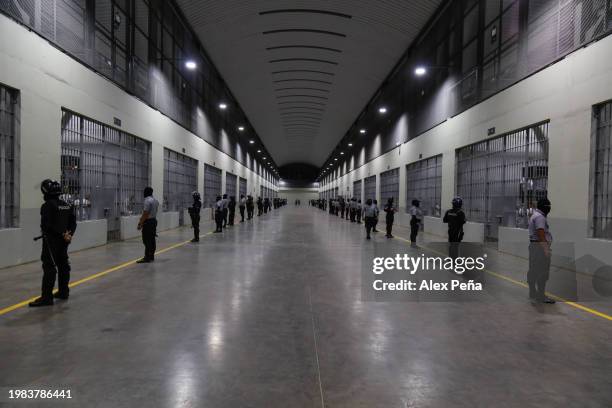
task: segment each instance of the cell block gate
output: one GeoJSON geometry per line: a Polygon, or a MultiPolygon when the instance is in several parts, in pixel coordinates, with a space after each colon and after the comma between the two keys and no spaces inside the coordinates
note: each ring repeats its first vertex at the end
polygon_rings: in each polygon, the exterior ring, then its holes
{"type": "Polygon", "coordinates": [[[465,212],[468,220],[485,223],[485,237],[490,240],[497,240],[499,226],[526,228],[529,217],[536,205],[538,199],[547,196],[548,167],[548,122],[544,122],[462,148],[456,150],[456,194],[463,198],[465,212]]]}
{"type": "Polygon", "coordinates": [[[151,146],[149,142],[78,114],[67,110],[62,110],[61,137],[61,180],[63,188],[63,198],[74,205],[79,220],[107,219],[108,231],[107,236],[109,241],[120,239],[120,217],[140,214],[142,210],[144,188],[150,184],[151,146]]]}

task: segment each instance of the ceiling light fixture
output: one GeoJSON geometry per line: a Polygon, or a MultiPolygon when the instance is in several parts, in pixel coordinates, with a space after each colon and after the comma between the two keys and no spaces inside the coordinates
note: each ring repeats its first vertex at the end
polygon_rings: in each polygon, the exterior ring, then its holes
{"type": "Polygon", "coordinates": [[[191,60],[189,60],[185,62],[185,67],[190,70],[195,70],[197,68],[197,64],[193,61],[191,60]]]}
{"type": "Polygon", "coordinates": [[[366,129],[361,129],[360,132],[361,134],[365,134],[366,133],[366,129]]]}
{"type": "Polygon", "coordinates": [[[385,107],[380,107],[379,109],[379,113],[383,114],[387,113],[387,108],[385,107]]]}
{"type": "Polygon", "coordinates": [[[250,144],[254,144],[256,142],[254,140],[250,140],[249,142],[250,144]]]}
{"type": "Polygon", "coordinates": [[[416,76],[422,76],[426,74],[427,72],[426,68],[422,66],[420,66],[416,68],[414,72],[416,76]]]}
{"type": "Polygon", "coordinates": [[[354,145],[352,143],[348,143],[348,146],[351,147],[354,145]]]}
{"type": "Polygon", "coordinates": [[[225,110],[227,108],[227,104],[223,103],[221,103],[220,102],[219,107],[221,110],[225,110]]]}
{"type": "Polygon", "coordinates": [[[243,126],[239,126],[238,129],[240,131],[244,131],[245,128],[243,126]]]}

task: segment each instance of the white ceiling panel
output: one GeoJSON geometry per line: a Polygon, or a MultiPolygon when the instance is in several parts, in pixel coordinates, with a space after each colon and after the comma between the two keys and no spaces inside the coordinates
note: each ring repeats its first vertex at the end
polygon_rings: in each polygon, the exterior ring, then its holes
{"type": "Polygon", "coordinates": [[[178,0],[179,5],[276,163],[280,166],[290,163],[308,163],[320,167],[330,152],[341,138],[440,4],[439,0],[408,1],[404,0],[330,1],[228,0],[210,1],[178,0]]]}

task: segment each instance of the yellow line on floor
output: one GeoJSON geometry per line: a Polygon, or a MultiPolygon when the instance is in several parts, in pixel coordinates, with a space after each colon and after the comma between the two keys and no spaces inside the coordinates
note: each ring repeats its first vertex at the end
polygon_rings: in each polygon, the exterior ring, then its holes
{"type": "MultiPolygon", "coordinates": [[[[607,320],[612,321],[612,316],[599,311],[588,307],[583,305],[576,302],[570,301],[554,294],[547,292],[546,293],[548,296],[556,300],[564,303],[578,309],[602,318],[607,320]]],[[[484,269],[485,272],[500,279],[510,282],[523,287],[528,288],[528,285],[524,282],[516,280],[494,271],[488,269],[484,269]]],[[[428,250],[432,252],[444,256],[448,255],[421,244],[419,246],[428,250]]],[[[411,241],[401,236],[395,235],[395,237],[403,241],[410,243],[411,241]]]]}
{"type": "MultiPolygon", "coordinates": [[[[140,257],[123,263],[81,279],[73,282],[68,285],[72,288],[122,269],[135,264],[140,257]]],[[[1,316],[15,310],[27,306],[31,302],[35,300],[39,296],[36,296],[0,310],[0,316],[1,316]]],[[[155,252],[156,255],[161,254],[185,245],[191,242],[191,240],[184,241],[174,244],[155,252]]],[[[200,237],[205,237],[212,234],[212,231],[205,234],[200,235],[200,237]]]]}

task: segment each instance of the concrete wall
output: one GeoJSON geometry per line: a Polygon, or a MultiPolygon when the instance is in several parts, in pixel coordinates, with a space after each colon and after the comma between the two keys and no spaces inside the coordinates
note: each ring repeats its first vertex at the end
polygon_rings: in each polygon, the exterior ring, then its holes
{"type": "MultiPolygon", "coordinates": [[[[612,37],[609,36],[573,53],[564,59],[481,103],[461,114],[449,119],[435,128],[340,177],[321,183],[320,192],[338,186],[340,191],[351,191],[354,181],[395,168],[400,167],[400,212],[406,211],[406,165],[420,159],[442,154],[442,209],[448,208],[455,191],[455,149],[489,138],[486,130],[495,127],[496,133],[492,137],[549,119],[549,195],[553,209],[548,219],[557,245],[572,243],[575,258],[593,257],[612,265],[612,241],[588,239],[591,121],[593,105],[612,99],[612,37]]],[[[524,231],[501,227],[499,237],[499,249],[525,256],[524,243],[526,239],[524,231]]],[[[439,221],[428,217],[425,221],[424,229],[438,235],[442,230],[439,221]]],[[[472,241],[483,237],[482,227],[468,225],[465,231],[472,241]]],[[[398,223],[408,226],[408,217],[398,217],[398,223]]],[[[397,140],[401,138],[402,127],[396,125],[397,140]]],[[[377,195],[380,200],[380,183],[378,178],[377,195]]]]}
{"type": "Polygon", "coordinates": [[[278,194],[280,198],[286,198],[289,205],[293,205],[296,199],[301,200],[301,205],[308,205],[308,200],[319,199],[318,193],[318,189],[314,188],[283,188],[281,187],[278,194]]]}
{"type": "MultiPolygon", "coordinates": [[[[4,16],[0,16],[0,83],[19,90],[21,99],[20,116],[20,224],[18,228],[0,231],[0,267],[17,264],[39,258],[39,251],[30,239],[39,233],[39,210],[42,198],[39,189],[41,180],[48,177],[60,179],[60,155],[61,113],[63,107],[112,126],[115,117],[122,121],[121,129],[151,142],[152,146],[151,184],[159,201],[163,195],[163,151],[164,147],[180,152],[198,160],[198,190],[203,193],[203,175],[205,163],[247,179],[248,192],[257,197],[261,185],[277,190],[275,186],[241,164],[134,97],[130,96],[105,78],[95,73],[51,45],[45,40],[4,16]]],[[[88,225],[78,232],[73,248],[98,245],[106,231],[97,231],[104,226],[100,222],[88,225]]],[[[178,225],[178,214],[160,222],[164,229],[178,225]]],[[[127,237],[134,235],[135,223],[123,222],[127,229],[122,235],[127,237]]]]}

